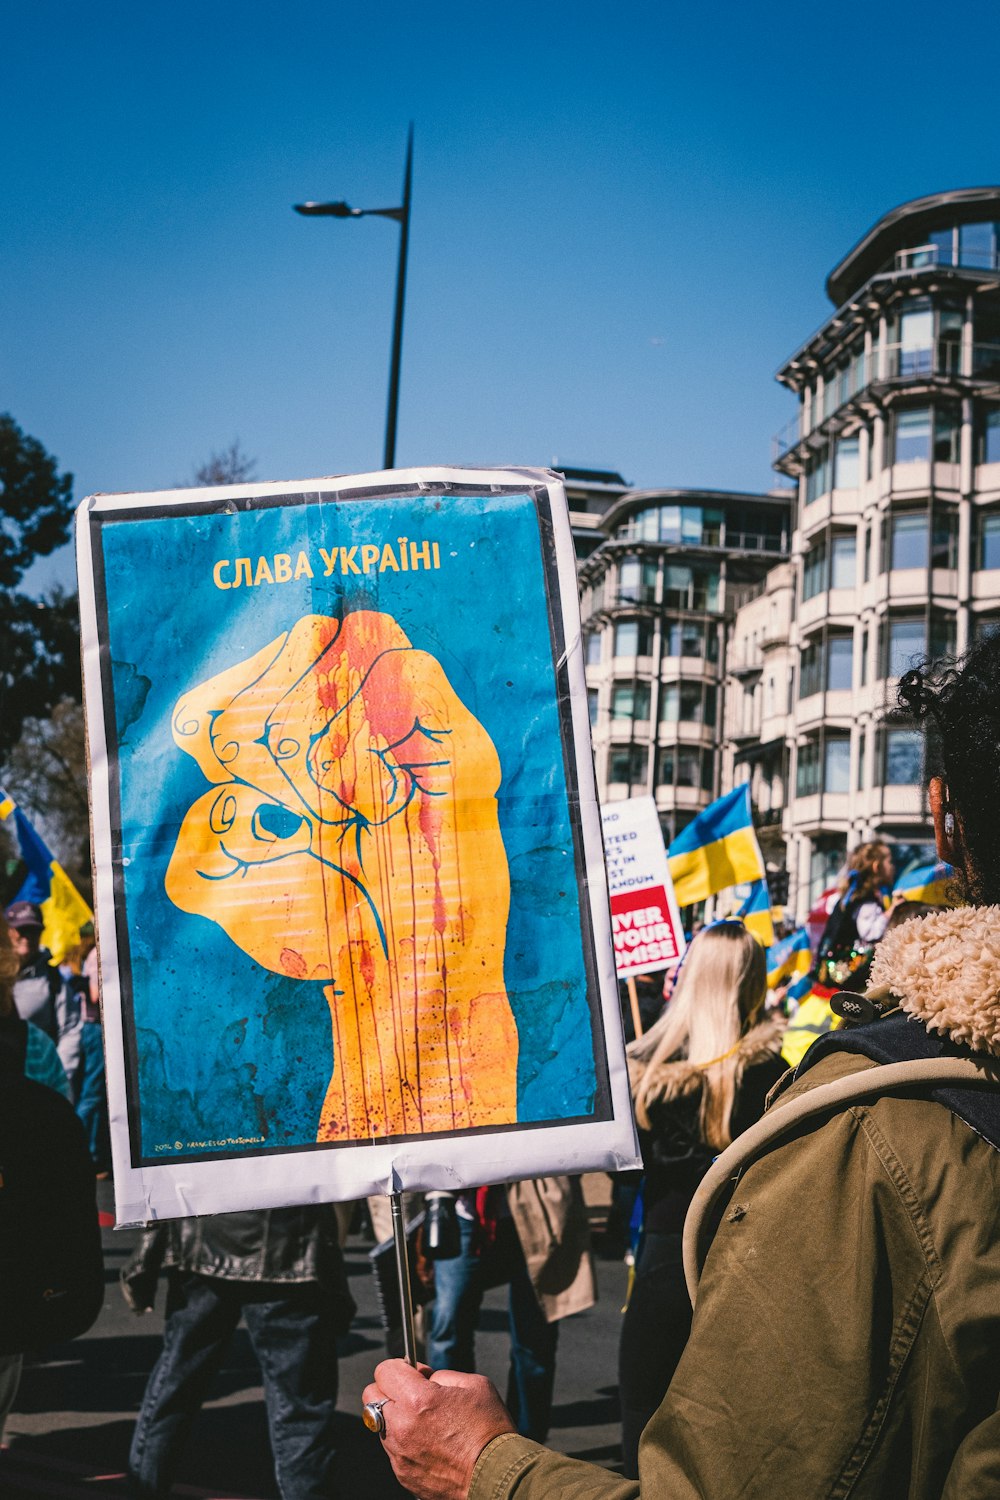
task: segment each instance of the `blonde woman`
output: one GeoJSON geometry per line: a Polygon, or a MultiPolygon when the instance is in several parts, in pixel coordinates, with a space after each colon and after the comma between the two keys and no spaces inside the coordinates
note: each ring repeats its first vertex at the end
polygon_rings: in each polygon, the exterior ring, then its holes
{"type": "Polygon", "coordinates": [[[702,930],[690,945],[672,1001],[659,1021],[628,1048],[630,1077],[644,1165],[644,1224],[633,1287],[622,1330],[619,1369],[625,1475],[636,1478],[639,1435],[661,1402],[688,1340],[692,1315],[682,1270],[681,1241],[684,1219],[695,1190],[714,1157],[762,1115],[767,1093],[786,1068],[780,1054],[782,1021],[761,1018],[767,988],[764,950],[740,922],[721,922],[702,930]]]}

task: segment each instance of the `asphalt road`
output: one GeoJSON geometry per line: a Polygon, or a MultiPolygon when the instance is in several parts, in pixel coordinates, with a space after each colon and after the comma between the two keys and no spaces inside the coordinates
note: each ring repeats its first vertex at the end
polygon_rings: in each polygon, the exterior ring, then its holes
{"type": "MultiPolygon", "coordinates": [[[[7,1500],[46,1496],[61,1500],[120,1500],[130,1435],[147,1376],[159,1352],[162,1321],[157,1311],[139,1318],[128,1311],[118,1289],[119,1271],[133,1248],[134,1232],[105,1230],[107,1297],[102,1315],[87,1336],[46,1352],[26,1367],[16,1405],[7,1425],[8,1452],[0,1453],[0,1496],[7,1500]]],[[[616,1374],[617,1345],[627,1272],[620,1257],[597,1260],[600,1298],[596,1308],[561,1323],[551,1447],[616,1469],[619,1456],[616,1374]]],[[[213,1396],[198,1420],[178,1476],[175,1495],[184,1500],[276,1500],[258,1368],[242,1327],[233,1342],[213,1396]]],[[[367,1257],[372,1241],[355,1232],[348,1240],[345,1259],[359,1313],[340,1349],[340,1500],[393,1500],[406,1494],[395,1482],[379,1444],[359,1422],[360,1393],[383,1352],[382,1334],[367,1257]]],[[[486,1295],[478,1342],[479,1369],[505,1388],[508,1341],[504,1288],[486,1295]]],[[[102,1209],[113,1214],[112,1186],[100,1183],[102,1209]]],[[[592,1202],[604,1196],[599,1180],[587,1195],[592,1202]]]]}

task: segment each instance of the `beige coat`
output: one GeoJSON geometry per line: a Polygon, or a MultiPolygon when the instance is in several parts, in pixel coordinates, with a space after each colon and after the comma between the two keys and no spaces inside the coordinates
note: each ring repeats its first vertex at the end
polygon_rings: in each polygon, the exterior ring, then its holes
{"type": "Polygon", "coordinates": [[[513,1183],[508,1186],[508,1201],[533,1286],[547,1321],[552,1322],[590,1307],[596,1302],[596,1284],[589,1240],[589,1228],[579,1177],[554,1176],[513,1183]]]}

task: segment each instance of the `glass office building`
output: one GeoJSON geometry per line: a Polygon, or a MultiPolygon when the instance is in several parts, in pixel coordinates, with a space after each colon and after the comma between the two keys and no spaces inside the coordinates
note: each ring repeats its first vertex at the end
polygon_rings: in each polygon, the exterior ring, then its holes
{"type": "Polygon", "coordinates": [[[836,310],[777,374],[798,401],[798,416],[776,440],[775,468],[798,486],[792,546],[794,591],[791,639],[794,670],[786,736],[789,784],[783,822],[794,903],[800,917],[841,866],[846,850],[868,836],[893,840],[902,859],[930,848],[931,834],[925,799],[922,734],[893,711],[895,683],[908,666],[929,656],[958,654],[981,633],[1000,626],[1000,187],[940,193],[902,205],[885,215],[830,273],[826,289],[836,310]]]}

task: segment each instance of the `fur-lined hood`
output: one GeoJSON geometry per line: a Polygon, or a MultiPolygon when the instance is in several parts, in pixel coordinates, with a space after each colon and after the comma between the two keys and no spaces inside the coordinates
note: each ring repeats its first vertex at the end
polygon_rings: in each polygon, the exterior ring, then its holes
{"type": "Polygon", "coordinates": [[[898,1001],[902,1010],[925,1026],[973,1049],[1000,1057],[1000,906],[985,906],[944,910],[911,920],[888,932],[876,948],[868,992],[887,991],[898,1001]]]}
{"type": "MultiPolygon", "coordinates": [[[[648,1083],[652,1097],[660,1104],[700,1094],[706,1075],[705,1067],[677,1058],[656,1065],[655,1073],[649,1074],[648,1070],[630,1060],[630,1070],[633,1092],[637,1089],[640,1079],[648,1083]]],[[[736,1077],[737,1083],[747,1067],[777,1057],[786,1023],[783,1017],[776,1013],[752,1027],[741,1039],[736,1056],[736,1077]]]]}

